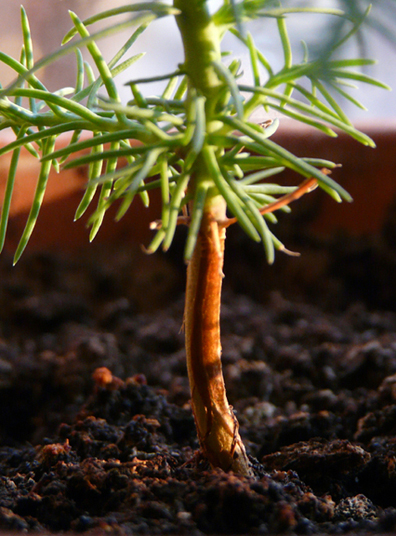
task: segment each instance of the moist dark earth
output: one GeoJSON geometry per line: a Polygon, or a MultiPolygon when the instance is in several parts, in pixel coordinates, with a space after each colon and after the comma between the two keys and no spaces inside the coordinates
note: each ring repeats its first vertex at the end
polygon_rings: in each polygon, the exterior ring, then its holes
{"type": "Polygon", "coordinates": [[[246,478],[211,469],[199,451],[190,405],[182,333],[184,269],[176,246],[173,256],[144,257],[134,248],[88,247],[84,254],[28,253],[14,269],[8,254],[0,262],[0,529],[22,531],[112,532],[119,534],[339,534],[351,532],[378,533],[396,531],[396,250],[390,225],[378,236],[360,239],[334,237],[322,243],[308,237],[296,244],[303,254],[300,259],[278,258],[274,267],[266,268],[263,252],[237,235],[230,236],[226,262],[222,317],[223,366],[227,389],[256,477],[246,478]]]}

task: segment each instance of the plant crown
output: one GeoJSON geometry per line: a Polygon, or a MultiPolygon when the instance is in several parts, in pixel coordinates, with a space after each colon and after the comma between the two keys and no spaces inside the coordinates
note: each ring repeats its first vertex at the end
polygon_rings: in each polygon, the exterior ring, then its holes
{"type": "Polygon", "coordinates": [[[322,188],[337,200],[350,200],[349,194],[325,173],[336,165],[323,159],[297,157],[270,139],[280,123],[277,118],[264,128],[249,119],[257,108],[295,119],[332,137],[336,136],[335,129],[345,132],[365,145],[374,146],[373,140],[353,127],[336,98],[346,98],[355,105],[364,108],[348,91],[356,81],[387,88],[384,84],[359,71],[360,67],[372,64],[370,59],[338,59],[335,55],[340,47],[358,31],[367,13],[348,20],[349,28],[318,58],[310,59],[305,44],[302,62],[294,63],[286,22],[287,14],[321,12],[337,18],[349,19],[345,13],[336,9],[285,8],[278,2],[262,0],[244,0],[238,3],[226,0],[212,16],[212,30],[221,39],[229,31],[246,46],[250,58],[251,84],[240,83],[242,63],[222,52],[221,61],[212,61],[219,82],[208,127],[206,97],[192,81],[183,64],[176,66],[173,72],[156,77],[130,81],[131,101],[122,104],[114,79],[142,56],[138,54],[125,59],[126,54],[148,25],[161,18],[180,15],[176,0],[173,6],[157,1],[133,4],[109,10],[81,21],[75,13],[69,13],[74,27],[64,38],[61,50],[35,63],[28,20],[25,10],[21,10],[23,44],[19,61],[0,51],[0,60],[15,71],[17,78],[9,87],[0,90],[0,129],[13,129],[15,140],[0,149],[0,155],[12,152],[11,162],[0,221],[0,249],[3,248],[20,151],[23,146],[41,162],[35,195],[25,228],[15,254],[15,262],[19,259],[33,231],[43,199],[50,170],[89,165],[88,183],[74,218],[80,218],[94,201],[95,207],[89,219],[91,241],[97,233],[107,210],[114,202],[118,202],[117,220],[124,215],[137,195],[148,206],[150,190],[160,188],[162,200],[161,222],[155,225],[156,233],[147,251],[169,248],[182,213],[190,206],[188,234],[185,251],[186,260],[190,259],[196,242],[203,210],[209,198],[219,195],[225,199],[229,211],[253,240],[263,242],[268,261],[273,262],[274,250],[284,248],[267,225],[276,221],[275,214],[259,210],[295,189],[268,182],[271,177],[288,167],[306,178],[314,178],[322,188]],[[271,18],[277,26],[283,57],[283,66],[275,71],[262,51],[257,48],[251,34],[244,31],[247,22],[259,18],[271,18]],[[75,53],[77,69],[76,85],[50,93],[34,73],[68,53],[75,53]],[[109,63],[103,57],[98,44],[99,40],[133,26],[137,28],[109,63]],[[141,91],[142,85],[153,80],[166,80],[162,95],[147,98],[141,91]],[[209,179],[191,188],[198,163],[204,161],[209,171],[209,179]],[[72,133],[69,144],[60,150],[55,148],[56,138],[65,133],[72,133]],[[88,50],[98,74],[83,59],[81,50],[84,46],[88,50]],[[98,21],[108,21],[106,28],[90,33],[89,29],[98,21]],[[80,137],[83,131],[93,133],[89,139],[80,137]],[[127,162],[123,167],[118,165],[120,157],[127,162]],[[88,150],[87,154],[75,156],[82,150],[88,150]]]}

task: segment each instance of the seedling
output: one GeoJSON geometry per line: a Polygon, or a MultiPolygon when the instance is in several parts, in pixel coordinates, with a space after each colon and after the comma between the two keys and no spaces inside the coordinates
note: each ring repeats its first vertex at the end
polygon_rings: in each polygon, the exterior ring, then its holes
{"type": "Polygon", "coordinates": [[[84,195],[76,212],[76,219],[81,217],[92,204],[97,204],[90,217],[90,241],[97,234],[107,210],[114,203],[118,204],[117,220],[123,216],[137,196],[148,206],[150,190],[160,189],[162,198],[162,218],[151,225],[156,234],[146,249],[149,253],[170,248],[178,224],[187,225],[188,231],[184,255],[188,266],[184,322],[187,363],[193,411],[202,452],[213,466],[245,475],[251,474],[250,464],[238,431],[238,423],[226,396],[222,372],[219,322],[225,233],[230,224],[238,223],[253,240],[263,243],[268,262],[273,263],[275,250],[287,251],[272,230],[276,210],[288,212],[290,203],[318,185],[338,201],[351,199],[348,193],[329,176],[334,163],[316,158],[299,158],[269,139],[278,126],[278,118],[258,125],[249,118],[257,108],[306,123],[332,137],[336,136],[334,128],[345,132],[363,144],[374,147],[373,141],[354,127],[336,100],[340,96],[363,108],[349,92],[350,84],[357,81],[383,87],[387,86],[354,69],[374,63],[368,59],[333,59],[333,55],[359,28],[364,17],[349,20],[349,29],[319,57],[310,59],[305,45],[302,62],[294,63],[286,25],[287,15],[295,12],[327,14],[340,19],[348,17],[340,9],[284,8],[279,3],[262,0],[224,1],[214,14],[210,14],[206,0],[174,0],[172,5],[155,1],[114,8],[83,21],[70,12],[73,27],[63,40],[63,48],[35,64],[27,16],[22,8],[23,45],[19,61],[0,52],[0,60],[16,71],[16,81],[0,92],[0,129],[13,129],[16,139],[0,150],[0,155],[12,151],[12,157],[0,223],[0,247],[3,248],[20,149],[25,146],[41,163],[34,201],[15,255],[17,263],[28,242],[38,217],[51,167],[68,168],[89,164],[89,176],[84,195]],[[123,57],[149,24],[164,17],[175,17],[184,48],[184,61],[168,74],[159,73],[158,78],[130,80],[131,100],[123,104],[113,79],[141,56],[123,57]],[[39,69],[69,52],[76,53],[77,77],[75,86],[50,93],[35,75],[39,69]],[[270,18],[277,25],[280,49],[283,53],[283,67],[275,70],[244,27],[251,19],[270,18]],[[231,59],[221,49],[222,38],[230,32],[246,46],[251,61],[243,69],[251,71],[251,83],[240,83],[241,60],[231,59]],[[137,27],[119,52],[107,63],[97,43],[99,39],[133,26],[137,27]],[[302,177],[297,187],[286,187],[267,181],[287,167],[302,177]],[[142,85],[153,80],[164,80],[167,85],[159,97],[147,97],[141,90],[142,85]],[[55,150],[56,137],[66,132],[72,133],[69,146],[55,150]],[[81,47],[87,48],[97,69],[98,75],[82,60],[81,47]],[[106,20],[110,25],[91,34],[89,29],[97,22],[106,20]],[[93,133],[89,139],[79,137],[83,131],[93,133]],[[118,166],[120,157],[127,160],[125,167],[118,166]],[[88,150],[89,154],[74,156],[80,150],[88,150]],[[116,18],[121,15],[128,15],[120,21],[116,18]]]}

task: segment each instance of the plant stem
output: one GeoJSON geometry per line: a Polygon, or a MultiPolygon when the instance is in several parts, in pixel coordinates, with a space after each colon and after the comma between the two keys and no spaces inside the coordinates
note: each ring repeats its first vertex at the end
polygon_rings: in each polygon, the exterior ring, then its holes
{"type": "MultiPolygon", "coordinates": [[[[201,447],[212,466],[244,475],[252,475],[246,452],[238,431],[238,423],[232,409],[227,400],[221,364],[220,315],[223,269],[226,211],[226,203],[215,187],[202,155],[198,153],[189,187],[191,193],[205,181],[209,186],[199,233],[195,249],[187,270],[187,283],[185,307],[185,328],[187,365],[191,391],[192,406],[201,447]]],[[[182,12],[176,18],[182,37],[185,55],[183,70],[188,74],[189,90],[205,97],[206,132],[213,132],[218,127],[213,117],[224,98],[224,86],[214,67],[214,62],[221,62],[220,37],[208,11],[206,0],[174,0],[174,6],[182,12]]]]}
{"type": "Polygon", "coordinates": [[[221,61],[220,41],[217,29],[212,20],[207,8],[207,2],[204,0],[174,0],[174,7],[178,8],[181,12],[176,18],[177,23],[182,37],[185,57],[184,67],[189,77],[190,84],[208,98],[214,97],[222,84],[218,77],[212,64],[215,61],[221,61]]]}
{"type": "Polygon", "coordinates": [[[187,285],[185,309],[185,326],[187,363],[192,399],[192,406],[201,448],[213,467],[219,467],[226,471],[231,470],[238,474],[252,475],[245,449],[238,431],[238,423],[227,401],[221,362],[220,323],[221,290],[222,286],[225,230],[217,220],[219,215],[217,206],[217,214],[210,210],[204,213],[196,248],[187,270],[187,285]]]}

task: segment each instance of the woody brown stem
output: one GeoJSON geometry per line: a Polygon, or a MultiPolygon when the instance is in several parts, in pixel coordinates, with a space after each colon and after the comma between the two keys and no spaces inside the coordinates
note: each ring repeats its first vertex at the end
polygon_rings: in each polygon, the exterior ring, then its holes
{"type": "Polygon", "coordinates": [[[187,285],[185,311],[185,329],[187,362],[192,398],[192,407],[196,423],[200,445],[204,454],[208,459],[213,467],[219,467],[226,471],[231,470],[239,474],[248,475],[252,474],[246,452],[238,431],[238,423],[231,407],[228,403],[226,395],[221,362],[220,321],[220,311],[225,231],[219,224],[211,211],[205,211],[197,244],[187,272],[187,285]]]}

